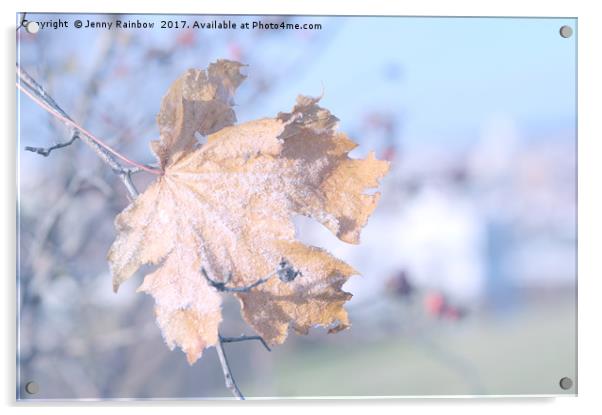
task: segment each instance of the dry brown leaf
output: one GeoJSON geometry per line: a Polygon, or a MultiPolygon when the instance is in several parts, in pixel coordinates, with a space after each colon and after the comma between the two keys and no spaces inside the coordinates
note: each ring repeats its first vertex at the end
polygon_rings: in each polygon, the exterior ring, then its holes
{"type": "Polygon", "coordinates": [[[283,343],[290,327],[302,334],[315,325],[326,326],[333,332],[349,327],[348,316],[342,305],[352,296],[341,288],[347,279],[356,273],[351,267],[321,249],[304,245],[296,241],[292,218],[298,214],[309,216],[322,223],[342,240],[351,243],[359,243],[359,234],[381,195],[364,193],[388,172],[388,162],[376,160],[372,153],[364,160],[349,159],[348,154],[356,145],[344,134],[335,131],[338,119],[317,104],[319,99],[300,96],[291,113],[282,113],[272,119],[261,119],[236,126],[231,97],[244,78],[239,63],[221,60],[209,66],[207,71],[189,70],[172,85],[164,98],[158,118],[162,138],[151,145],[164,172],[155,182],[116,218],[117,237],[108,254],[115,290],[143,264],[157,264],[157,269],[147,276],[139,289],[155,297],[157,321],[170,348],[181,346],[191,364],[200,357],[204,349],[217,343],[221,312],[221,295],[200,273],[202,266],[214,280],[221,280],[231,273],[230,286],[243,287],[274,271],[283,257],[302,274],[289,283],[275,277],[247,292],[237,293],[245,320],[270,344],[283,343]],[[195,132],[208,135],[206,144],[198,146],[195,132]]]}

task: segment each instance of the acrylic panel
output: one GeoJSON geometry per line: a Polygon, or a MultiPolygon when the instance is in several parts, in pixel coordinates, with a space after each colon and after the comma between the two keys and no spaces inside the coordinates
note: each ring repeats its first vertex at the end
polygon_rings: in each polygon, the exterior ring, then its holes
{"type": "Polygon", "coordinates": [[[29,13],[17,15],[17,164],[18,289],[17,400],[192,399],[453,396],[549,396],[577,394],[576,148],[577,18],[438,17],[47,14],[29,13]]]}

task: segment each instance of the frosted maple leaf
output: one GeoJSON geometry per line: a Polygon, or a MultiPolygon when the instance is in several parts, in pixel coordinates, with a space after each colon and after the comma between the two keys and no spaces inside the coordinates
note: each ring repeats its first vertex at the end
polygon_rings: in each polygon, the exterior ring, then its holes
{"type": "Polygon", "coordinates": [[[336,131],[338,119],[318,104],[319,98],[299,96],[292,112],[236,125],[232,96],[245,77],[238,62],[220,60],[203,70],[190,69],[174,82],[163,99],[157,120],[161,139],[150,143],[163,173],[115,219],[117,235],[108,255],[115,290],[144,264],[155,264],[157,269],[147,275],[139,289],[154,296],[157,322],[169,347],[181,346],[191,364],[198,359],[206,348],[219,342],[218,329],[222,318],[220,289],[226,282],[232,287],[247,287],[285,264],[285,278],[269,278],[249,290],[233,293],[240,300],[243,318],[270,344],[280,344],[286,339],[289,328],[305,334],[311,326],[325,326],[333,333],[349,326],[348,316],[342,305],[352,297],[340,287],[357,271],[324,250],[303,244],[295,240],[294,215],[304,215],[319,221],[343,241],[358,244],[361,229],[376,206],[380,193],[367,194],[366,190],[375,187],[388,170],[388,163],[376,159],[372,152],[366,159],[350,159],[347,153],[357,146],[344,134],[336,131]],[[199,134],[208,138],[202,146],[196,138],[199,134]]]}

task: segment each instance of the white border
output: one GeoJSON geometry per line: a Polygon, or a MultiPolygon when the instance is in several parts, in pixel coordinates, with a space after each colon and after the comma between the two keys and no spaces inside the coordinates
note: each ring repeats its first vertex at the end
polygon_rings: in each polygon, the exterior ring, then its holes
{"type": "Polygon", "coordinates": [[[599,315],[602,299],[600,258],[602,254],[601,227],[602,204],[600,194],[602,174],[602,155],[600,143],[602,139],[602,105],[600,43],[602,39],[601,18],[594,1],[523,1],[511,0],[492,2],[461,0],[452,1],[438,0],[406,2],[387,0],[355,1],[300,0],[295,2],[271,0],[201,1],[171,0],[164,2],[105,0],[101,2],[84,2],[24,0],[19,2],[1,1],[4,42],[2,87],[4,102],[1,125],[5,128],[2,140],[2,187],[3,197],[1,221],[2,241],[0,262],[4,265],[3,281],[4,311],[2,320],[3,348],[2,402],[13,411],[33,411],[42,406],[50,413],[80,413],[84,404],[88,413],[104,413],[109,406],[113,410],[148,414],[174,407],[186,412],[239,410],[261,413],[281,411],[283,407],[292,413],[304,413],[318,408],[330,411],[355,411],[362,413],[376,405],[378,412],[447,413],[451,410],[466,413],[506,413],[518,409],[528,409],[529,413],[564,414],[568,411],[589,412],[600,405],[600,356],[602,352],[599,315]],[[361,15],[366,14],[465,16],[558,16],[579,18],[579,209],[579,398],[490,398],[466,399],[456,398],[432,399],[316,401],[310,400],[292,401],[212,402],[135,402],[78,403],[14,404],[15,388],[15,319],[15,134],[14,41],[15,13],[22,10],[31,11],[123,12],[142,13],[335,14],[361,15]]]}

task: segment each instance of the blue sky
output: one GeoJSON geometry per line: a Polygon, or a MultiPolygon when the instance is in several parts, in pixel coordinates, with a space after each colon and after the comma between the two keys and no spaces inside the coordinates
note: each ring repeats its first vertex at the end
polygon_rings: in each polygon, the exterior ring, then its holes
{"type": "MultiPolygon", "coordinates": [[[[341,119],[341,128],[348,132],[353,130],[367,112],[386,111],[401,118],[403,126],[401,138],[406,143],[472,143],[490,119],[501,116],[514,122],[521,131],[532,135],[543,136],[550,131],[574,131],[575,118],[576,34],[567,40],[559,35],[559,28],[566,23],[576,29],[576,19],[532,18],[318,17],[298,17],[299,22],[321,22],[324,30],[309,33],[325,45],[308,58],[304,70],[289,80],[285,78],[266,99],[253,108],[239,107],[240,121],[269,116],[291,108],[297,94],[319,95],[324,87],[325,94],[322,103],[341,119]]],[[[255,48],[249,31],[215,31],[201,33],[200,49],[187,54],[185,59],[172,62],[165,75],[145,82],[145,96],[124,91],[132,107],[146,102],[141,111],[156,114],[160,98],[173,80],[187,67],[202,67],[217,59],[229,56],[223,46],[203,51],[204,38],[226,36],[243,42],[247,48],[255,48]]],[[[82,65],[75,75],[86,78],[86,65],[93,65],[101,31],[52,31],[45,46],[48,55],[73,53],[79,57],[82,65]]],[[[253,50],[265,66],[277,67],[296,54],[294,38],[304,33],[280,31],[273,36],[275,40],[253,50]]],[[[156,30],[147,32],[152,44],[168,44],[177,32],[156,30]]],[[[70,82],[56,91],[61,102],[68,102],[70,82]]],[[[179,16],[127,16],[132,19],[179,19],[179,16]]],[[[252,79],[262,69],[251,64],[247,73],[252,79]]],[[[218,16],[190,16],[186,18],[202,20],[223,19],[218,16]]],[[[106,92],[107,101],[117,101],[118,91],[106,92]]],[[[107,18],[102,15],[92,16],[71,15],[66,18],[107,18]]],[[[261,17],[229,17],[234,20],[253,20],[261,17]]],[[[57,19],[57,15],[36,15],[43,19],[57,19]]],[[[239,96],[244,97],[244,83],[239,96]]]]}
{"type": "MultiPolygon", "coordinates": [[[[525,129],[572,129],[575,118],[575,71],[576,35],[566,40],[559,35],[559,27],[567,23],[576,29],[576,19],[458,18],[347,18],[328,47],[301,80],[280,90],[283,100],[300,92],[319,94],[323,84],[326,92],[323,103],[341,118],[343,127],[366,109],[387,109],[404,117],[404,136],[411,140],[459,140],[475,138],[484,122],[497,113],[513,119],[525,129]],[[397,67],[398,76],[394,79],[385,75],[397,67]]],[[[273,99],[267,112],[278,112],[282,100],[273,99]]]]}

